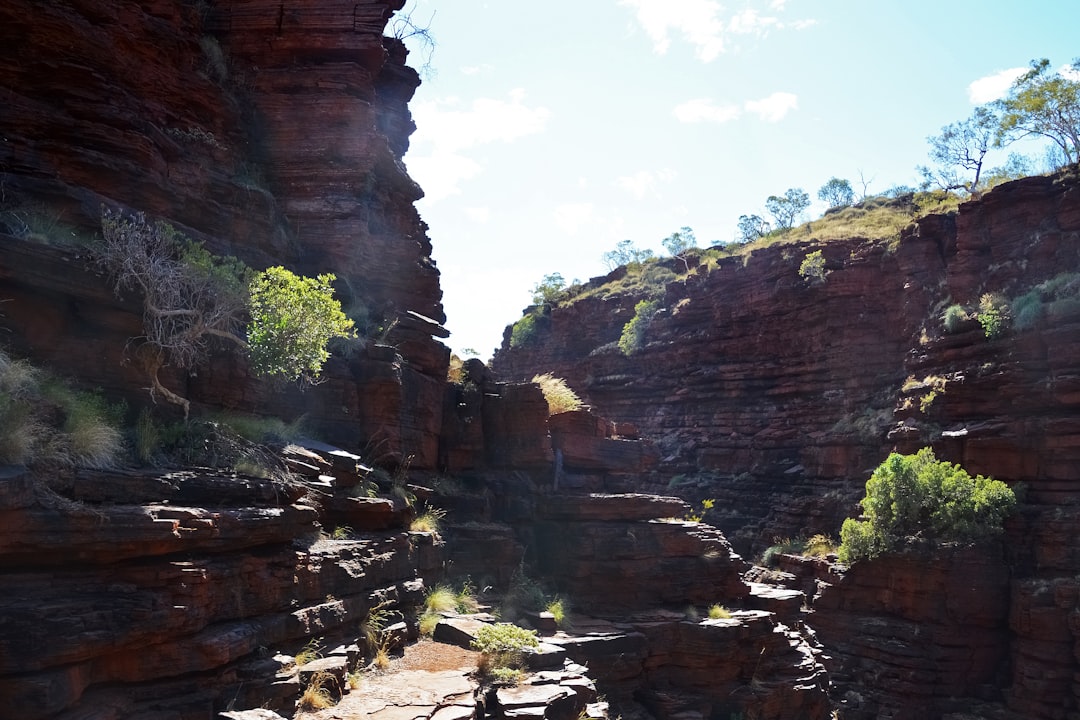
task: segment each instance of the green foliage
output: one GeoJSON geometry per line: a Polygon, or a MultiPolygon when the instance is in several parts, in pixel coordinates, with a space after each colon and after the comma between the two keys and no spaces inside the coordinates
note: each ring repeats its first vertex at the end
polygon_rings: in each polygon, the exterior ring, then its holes
{"type": "Polygon", "coordinates": [[[653,258],[653,251],[646,249],[640,249],[635,246],[632,240],[627,239],[618,242],[615,249],[604,253],[602,259],[610,271],[618,267],[634,264],[641,264],[653,258]]]}
{"type": "Polygon", "coordinates": [[[835,553],[837,549],[832,538],[822,534],[815,534],[808,539],[804,538],[792,538],[776,539],[774,544],[763,552],[760,563],[763,567],[774,567],[777,563],[777,557],[782,554],[790,554],[811,557],[823,557],[835,553]]]}
{"type": "Polygon", "coordinates": [[[1011,307],[1011,314],[1014,320],[1014,326],[1020,330],[1029,328],[1036,324],[1044,315],[1044,303],[1037,288],[1013,300],[1011,307]]]}
{"type": "Polygon", "coordinates": [[[672,257],[683,257],[689,250],[697,247],[697,242],[695,234],[691,228],[684,226],[678,231],[662,240],[662,244],[672,257]]]}
{"type": "Polygon", "coordinates": [[[1016,504],[1015,494],[1003,483],[980,475],[973,478],[959,466],[936,459],[931,449],[925,448],[913,455],[891,454],[874,472],[866,485],[866,495],[861,502],[865,520],[846,519],[841,530],[840,558],[842,562],[852,562],[896,549],[905,538],[915,536],[937,542],[968,541],[1000,533],[1004,519],[1016,504]]]}
{"type": "Polygon", "coordinates": [[[560,273],[552,273],[554,274],[545,275],[543,279],[532,288],[532,301],[534,305],[538,305],[556,302],[564,292],[566,287],[566,281],[560,273]]]}
{"type": "Polygon", "coordinates": [[[0,228],[17,238],[41,244],[74,247],[82,247],[91,246],[94,241],[92,237],[75,226],[64,221],[61,212],[48,206],[36,204],[13,204],[4,206],[0,213],[0,228]]]}
{"type": "Polygon", "coordinates": [[[1003,296],[997,293],[986,293],[980,298],[979,309],[977,317],[987,339],[995,339],[1001,336],[1009,327],[1011,320],[1009,303],[1003,296]]]}
{"type": "Polygon", "coordinates": [[[769,547],[763,552],[760,564],[765,567],[774,567],[777,563],[777,556],[784,554],[802,554],[806,546],[806,539],[796,538],[775,538],[773,545],[769,547]]]}
{"type": "Polygon", "coordinates": [[[428,532],[438,534],[441,529],[441,524],[446,515],[446,510],[435,507],[427,506],[425,510],[414,518],[410,525],[410,531],[419,532],[428,532]]]}
{"type": "Polygon", "coordinates": [[[705,515],[715,506],[715,499],[708,498],[701,501],[701,506],[699,511],[691,511],[684,516],[685,521],[699,523],[703,521],[705,515]]]}
{"type": "Polygon", "coordinates": [[[353,322],[342,312],[340,302],[335,299],[331,283],[337,278],[332,274],[323,274],[315,278],[298,276],[283,267],[277,266],[267,269],[255,277],[250,286],[250,307],[251,321],[248,328],[247,339],[253,366],[259,374],[276,375],[292,380],[316,381],[329,354],[326,344],[334,337],[354,337],[353,322]]]}
{"type": "Polygon", "coordinates": [[[534,375],[531,381],[539,385],[549,408],[549,416],[579,409],[583,404],[579,396],[572,390],[564,379],[555,377],[550,373],[534,375]]]}
{"type": "Polygon", "coordinates": [[[1028,136],[1038,136],[1050,140],[1070,164],[1080,161],[1080,84],[1075,73],[1080,72],[1080,60],[1074,61],[1067,76],[1051,70],[1049,60],[1043,59],[1031,61],[1030,70],[1015,81],[1005,98],[994,102],[994,108],[1002,115],[996,141],[1000,145],[1028,136]]]}
{"type": "Polygon", "coordinates": [[[150,223],[142,213],[131,215],[102,208],[103,241],[97,251],[99,263],[116,278],[117,289],[134,289],[142,294],[144,302],[143,332],[147,343],[161,350],[173,364],[182,369],[191,368],[206,355],[208,337],[221,337],[243,345],[239,336],[247,301],[246,287],[251,272],[232,258],[216,258],[163,222],[150,223]]]}
{"type": "Polygon", "coordinates": [[[99,393],[77,390],[23,360],[15,360],[0,350],[0,464],[22,464],[55,463],[60,465],[99,468],[114,466],[123,450],[123,436],[119,429],[124,411],[123,405],[110,405],[99,393]]]}
{"type": "Polygon", "coordinates": [[[800,188],[790,188],[781,196],[769,196],[765,204],[766,209],[774,218],[777,228],[786,229],[792,228],[795,222],[805,211],[810,205],[810,200],[808,194],[800,188]]]}
{"type": "Polygon", "coordinates": [[[635,305],[635,315],[624,327],[617,345],[624,355],[630,356],[640,351],[645,346],[645,335],[648,328],[661,306],[658,300],[642,300],[635,305]]]}
{"type": "Polygon", "coordinates": [[[964,307],[958,304],[954,304],[947,307],[943,312],[941,319],[945,331],[950,334],[954,334],[963,329],[963,325],[969,318],[969,317],[964,307]]]}
{"type": "Polygon", "coordinates": [[[141,463],[152,464],[161,448],[161,435],[149,409],[143,408],[138,416],[134,428],[134,446],[135,456],[141,463]]]}
{"type": "Polygon", "coordinates": [[[1037,285],[1027,292],[1012,301],[1010,311],[1015,328],[1022,330],[1031,327],[1046,315],[1061,317],[1072,315],[1071,307],[1076,305],[1080,292],[1080,273],[1061,273],[1053,278],[1037,285]]]}
{"type": "Polygon", "coordinates": [[[284,445],[308,434],[307,419],[302,415],[290,423],[276,417],[230,412],[218,412],[211,415],[212,421],[227,428],[241,438],[253,443],[284,445]]]}
{"type": "Polygon", "coordinates": [[[529,577],[525,572],[524,567],[519,567],[515,572],[505,593],[499,610],[502,617],[508,619],[514,619],[523,611],[539,611],[544,609],[553,598],[539,582],[529,577]]]}
{"type": "Polygon", "coordinates": [[[708,619],[730,619],[732,616],[732,612],[723,605],[715,604],[708,609],[708,619]]]}
{"type": "Polygon", "coordinates": [[[523,655],[526,649],[538,647],[539,641],[535,631],[525,629],[509,623],[499,623],[492,625],[485,625],[480,627],[471,643],[472,648],[480,652],[481,656],[478,667],[480,674],[495,684],[515,684],[521,679],[525,663],[523,655]]]}
{"type": "Polygon", "coordinates": [[[743,215],[739,217],[737,226],[738,242],[747,243],[764,237],[770,232],[771,228],[769,223],[758,215],[753,214],[749,215],[743,215]]]}
{"type": "Polygon", "coordinates": [[[539,316],[534,312],[527,313],[512,326],[510,342],[510,348],[519,348],[529,346],[536,341],[538,334],[538,324],[539,316]]]}
{"type": "Polygon", "coordinates": [[[324,648],[322,644],[321,638],[312,638],[295,657],[295,661],[298,666],[301,666],[323,657],[324,648]]]}
{"type": "Polygon", "coordinates": [[[827,203],[829,209],[836,209],[849,206],[853,204],[855,200],[854,192],[848,180],[835,177],[832,177],[819,189],[817,194],[819,199],[827,203]]]}
{"type": "Polygon", "coordinates": [[[98,262],[115,276],[118,289],[135,289],[143,295],[143,336],[152,350],[145,363],[155,391],[188,410],[188,401],[160,385],[157,374],[167,359],[180,368],[191,368],[205,356],[209,338],[221,338],[249,351],[256,372],[314,382],[328,356],[326,345],[334,337],[352,337],[352,321],[345,317],[330,285],[335,276],[299,277],[282,267],[274,267],[256,275],[236,258],[215,256],[164,222],[150,223],[142,214],[128,215],[102,208],[103,241],[97,249],[98,262]],[[244,319],[250,315],[246,343],[242,336],[244,319]]]}
{"type": "Polygon", "coordinates": [[[806,281],[820,283],[824,282],[829,271],[826,268],[826,263],[821,250],[817,250],[807,254],[801,263],[798,271],[800,276],[806,281]]]}
{"type": "Polygon", "coordinates": [[[528,648],[538,647],[539,641],[536,632],[508,623],[497,623],[495,624],[486,624],[479,629],[471,643],[472,648],[482,653],[492,654],[509,653],[519,653],[528,648]]]}
{"type": "Polygon", "coordinates": [[[558,597],[546,604],[545,611],[551,614],[557,626],[561,628],[566,627],[567,613],[567,606],[568,604],[564,598],[558,597]]]}

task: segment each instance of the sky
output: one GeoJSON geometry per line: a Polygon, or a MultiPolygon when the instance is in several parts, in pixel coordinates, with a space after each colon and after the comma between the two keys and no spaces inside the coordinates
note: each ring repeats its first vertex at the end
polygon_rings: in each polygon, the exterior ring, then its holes
{"type": "MultiPolygon", "coordinates": [[[[929,164],[927,138],[1002,93],[1033,59],[1047,57],[1056,68],[1079,57],[1080,3],[1064,0],[1034,2],[954,0],[546,0],[541,3],[503,0],[411,0],[405,7],[415,25],[427,26],[436,43],[423,82],[409,105],[417,128],[404,162],[426,195],[416,206],[427,225],[440,271],[450,348],[460,355],[490,358],[508,326],[529,306],[532,288],[550,273],[559,273],[569,282],[606,274],[603,254],[625,239],[664,255],[661,241],[684,226],[692,228],[701,247],[734,240],[740,215],[762,215],[766,197],[801,187],[815,200],[805,219],[819,217],[824,208],[816,192],[830,177],[848,178],[857,194],[919,183],[916,166],[929,164]]],[[[412,39],[409,64],[419,69],[429,58],[412,39]]]]}

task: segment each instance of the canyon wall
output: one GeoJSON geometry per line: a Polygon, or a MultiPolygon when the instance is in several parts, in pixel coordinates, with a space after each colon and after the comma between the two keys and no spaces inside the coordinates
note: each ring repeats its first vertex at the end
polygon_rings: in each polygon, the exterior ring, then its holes
{"type": "Polygon", "coordinates": [[[1010,483],[1023,498],[1021,509],[1008,521],[1004,553],[997,561],[949,566],[894,557],[845,579],[819,577],[806,588],[814,611],[805,621],[820,631],[843,718],[876,717],[878,712],[941,713],[966,709],[945,699],[963,694],[1000,703],[993,717],[1053,718],[1076,710],[1080,694],[1074,680],[1080,664],[1074,639],[1076,540],[1063,529],[1072,521],[1078,492],[1080,315],[1075,286],[1080,260],[1080,183],[1067,173],[1054,177],[1034,177],[1004,184],[951,215],[925,217],[902,231],[898,244],[845,240],[768,246],[668,284],[641,351],[627,358],[614,345],[639,298],[624,296],[554,305],[533,346],[500,349],[493,366],[507,378],[550,372],[562,377],[600,412],[658,442],[662,461],[641,488],[666,487],[689,498],[715,497],[718,510],[707,515],[742,553],[759,551],[779,538],[824,533],[837,537],[842,518],[855,515],[868,473],[892,450],[910,452],[931,444],[939,457],[1010,483]],[[987,292],[1014,300],[1033,291],[1039,302],[992,339],[973,318],[947,332],[940,315],[953,302],[973,311],[987,292]],[[798,272],[803,257],[820,248],[829,271],[823,282],[808,282],[798,272]],[[965,688],[945,681],[956,671],[976,684],[965,688]],[[971,638],[978,648],[948,639],[950,634],[971,638]],[[971,665],[977,659],[998,658],[987,667],[971,665]],[[920,673],[934,674],[936,689],[920,673]]]}
{"type": "Polygon", "coordinates": [[[446,337],[438,278],[425,228],[412,203],[423,195],[401,163],[413,125],[406,105],[419,82],[399,41],[382,36],[385,23],[402,2],[101,2],[91,0],[44,4],[26,1],[6,2],[0,10],[0,40],[8,50],[0,61],[0,87],[5,88],[4,141],[0,146],[0,233],[6,232],[0,270],[0,291],[11,348],[138,407],[149,402],[135,354],[142,319],[138,296],[113,296],[111,280],[98,271],[79,242],[99,231],[102,206],[117,207],[165,220],[216,253],[235,255],[258,270],[278,263],[303,274],[336,273],[336,292],[367,342],[329,364],[327,383],[308,392],[254,379],[242,359],[219,351],[193,374],[166,370],[162,381],[201,408],[221,408],[295,418],[304,413],[327,438],[351,446],[376,445],[390,462],[412,457],[419,467],[435,467],[448,353],[436,338],[446,337]]]}

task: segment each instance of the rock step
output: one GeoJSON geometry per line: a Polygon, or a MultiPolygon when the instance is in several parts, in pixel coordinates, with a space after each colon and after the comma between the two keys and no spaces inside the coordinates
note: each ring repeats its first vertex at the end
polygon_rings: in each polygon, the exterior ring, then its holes
{"type": "Polygon", "coordinates": [[[750,594],[746,600],[746,604],[753,609],[763,610],[773,613],[784,622],[792,622],[798,620],[803,613],[803,609],[806,604],[806,597],[804,592],[762,583],[750,582],[750,594]]]}
{"type": "Polygon", "coordinates": [[[0,567],[26,565],[65,565],[77,557],[80,562],[107,565],[127,559],[207,551],[238,551],[263,545],[286,544],[311,532],[317,517],[316,510],[304,506],[217,508],[184,507],[167,504],[115,506],[35,507],[14,511],[0,511],[0,567]]]}

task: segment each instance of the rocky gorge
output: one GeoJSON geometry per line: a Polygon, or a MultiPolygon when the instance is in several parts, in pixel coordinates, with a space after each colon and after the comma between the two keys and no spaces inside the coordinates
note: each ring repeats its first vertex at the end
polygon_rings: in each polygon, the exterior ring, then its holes
{"type": "MultiPolygon", "coordinates": [[[[975,321],[946,333],[938,319],[947,302],[973,305],[988,291],[1016,297],[1076,267],[1080,256],[1080,184],[1067,175],[1010,182],[952,214],[921,217],[891,243],[854,239],[772,246],[675,273],[641,352],[626,357],[614,345],[639,296],[594,296],[549,308],[538,341],[526,349],[502,348],[490,369],[474,359],[452,383],[437,268],[415,202],[422,194],[401,163],[413,126],[407,105],[419,81],[401,42],[383,33],[400,0],[252,0],[43,3],[13,0],[0,7],[2,114],[0,118],[0,325],[4,350],[128,405],[129,420],[147,407],[164,420],[179,420],[177,409],[151,403],[132,340],[143,333],[138,293],[118,293],[82,239],[99,231],[103,205],[163,218],[216,253],[235,255],[256,269],[280,263],[305,273],[336,272],[338,295],[369,341],[336,350],[320,384],[305,390],[257,379],[243,358],[216,346],[194,373],[165,369],[162,380],[191,399],[196,423],[223,411],[307,421],[312,436],[278,451],[287,472],[266,477],[222,466],[80,468],[44,463],[0,467],[0,718],[196,718],[292,716],[314,672],[296,659],[310,647],[339,685],[373,653],[368,626],[383,612],[395,647],[416,642],[424,591],[447,580],[468,578],[498,596],[526,573],[567,597],[575,610],[570,629],[546,629],[533,676],[514,691],[454,681],[451,702],[419,687],[408,705],[382,700],[370,717],[482,717],[829,718],[1065,718],[1078,713],[1075,497],[1080,316],[1066,294],[1054,295],[1031,324],[988,340],[975,321]],[[999,543],[912,553],[852,566],[784,554],[770,571],[749,562],[775,538],[835,532],[854,513],[869,471],[891,450],[927,446],[967,467],[1028,489],[999,543]],[[564,376],[592,408],[551,416],[533,373],[564,376]],[[410,522],[422,503],[447,511],[442,532],[411,530],[410,522]],[[823,283],[808,282],[797,273],[802,257],[818,248],[829,272],[823,283]],[[701,523],[693,515],[704,497],[717,503],[701,523]],[[713,604],[724,604],[728,617],[705,617],[713,604]]],[[[491,621],[447,616],[445,627],[491,621]]],[[[351,694],[378,696],[361,682],[351,694]]]]}

